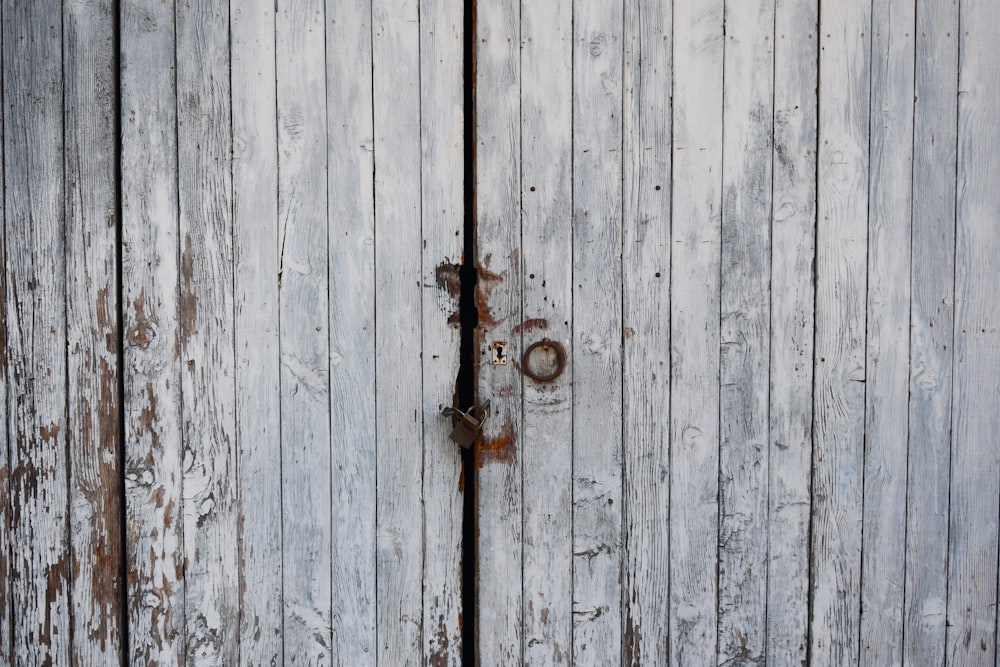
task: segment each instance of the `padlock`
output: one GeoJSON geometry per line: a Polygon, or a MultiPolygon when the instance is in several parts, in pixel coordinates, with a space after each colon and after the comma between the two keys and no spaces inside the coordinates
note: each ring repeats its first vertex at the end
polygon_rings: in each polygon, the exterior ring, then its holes
{"type": "Polygon", "coordinates": [[[441,412],[445,416],[458,416],[459,420],[454,425],[449,438],[464,449],[470,448],[479,436],[489,413],[489,400],[483,406],[474,405],[466,412],[450,407],[446,408],[441,412]]]}

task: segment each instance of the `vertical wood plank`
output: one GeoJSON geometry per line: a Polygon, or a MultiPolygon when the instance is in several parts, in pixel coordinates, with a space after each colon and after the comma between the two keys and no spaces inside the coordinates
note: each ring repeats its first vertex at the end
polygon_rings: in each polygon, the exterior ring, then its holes
{"type": "Polygon", "coordinates": [[[915,34],[915,81],[913,150],[911,272],[908,482],[907,500],[905,606],[903,659],[906,664],[944,664],[948,581],[948,533],[949,507],[949,474],[951,449],[954,310],[956,172],[959,17],[959,2],[917,2],[915,34]]]}
{"type": "Polygon", "coordinates": [[[423,663],[438,667],[461,665],[463,501],[461,451],[449,438],[451,423],[440,416],[443,406],[451,404],[458,372],[461,332],[453,317],[458,310],[458,293],[455,289],[456,269],[462,262],[465,191],[464,156],[464,86],[472,83],[463,81],[464,30],[462,0],[424,0],[420,5],[419,62],[420,101],[422,258],[421,263],[422,308],[421,349],[423,384],[423,490],[425,505],[423,584],[423,663]]]}
{"type": "Polygon", "coordinates": [[[814,280],[816,192],[817,38],[817,1],[798,3],[775,2],[775,20],[772,219],[771,223],[770,426],[768,489],[768,541],[767,660],[773,664],[804,664],[807,656],[808,630],[810,493],[812,448],[814,280]]]}
{"type": "Polygon", "coordinates": [[[275,56],[275,14],[272,2],[230,3],[233,165],[233,214],[235,294],[235,315],[236,445],[238,454],[239,544],[239,654],[241,665],[279,665],[282,659],[282,570],[280,377],[278,291],[279,260],[275,56]]]}
{"type": "Polygon", "coordinates": [[[66,262],[68,362],[71,543],[74,579],[72,599],[73,635],[72,659],[75,664],[111,664],[119,661],[122,651],[122,619],[121,541],[119,401],[118,326],[117,194],[115,138],[115,80],[117,63],[114,8],[110,0],[64,4],[65,121],[66,225],[66,262]]]}
{"type": "Polygon", "coordinates": [[[948,664],[995,664],[997,650],[998,515],[1000,511],[1000,449],[996,446],[998,425],[997,398],[1000,394],[1000,313],[996,300],[1000,290],[1000,237],[997,233],[997,212],[1000,206],[996,185],[1000,176],[1000,116],[1000,94],[995,83],[1000,61],[996,48],[1000,18],[1000,5],[990,1],[970,0],[961,3],[959,52],[957,178],[957,208],[955,266],[955,322],[950,521],[948,622],[946,653],[948,664]]]}
{"type": "MultiPolygon", "coordinates": [[[[523,319],[510,322],[500,330],[512,339],[512,349],[523,351],[526,346],[547,337],[568,347],[571,339],[572,257],[572,1],[564,0],[521,4],[520,150],[521,154],[521,304],[523,319]]],[[[572,376],[569,367],[551,383],[536,383],[514,369],[509,383],[523,386],[521,456],[523,512],[523,576],[522,587],[523,651],[522,664],[568,664],[572,662],[572,569],[566,565],[572,559],[572,376]]]]}
{"type": "Polygon", "coordinates": [[[673,207],[671,275],[671,342],[670,524],[670,607],[671,663],[707,663],[716,661],[717,631],[717,603],[719,418],[720,283],[722,194],[723,6],[722,1],[699,4],[679,4],[674,6],[673,149],[672,194],[673,207]]]}
{"type": "Polygon", "coordinates": [[[766,524],[768,509],[770,305],[769,301],[772,170],[774,1],[768,0],[725,3],[726,40],[724,49],[723,144],[720,377],[719,601],[718,662],[762,666],[766,660],[766,573],[768,553],[767,532],[759,529],[766,524]]]}
{"type": "Polygon", "coordinates": [[[574,7],[573,170],[573,343],[569,355],[575,381],[573,393],[573,662],[583,664],[609,664],[621,660],[622,450],[622,222],[623,2],[580,1],[574,7]]]}
{"type": "Polygon", "coordinates": [[[6,349],[8,380],[8,432],[10,455],[10,591],[13,611],[12,655],[21,664],[67,663],[70,656],[70,565],[67,443],[68,439],[65,256],[63,93],[61,2],[18,3],[3,2],[3,73],[4,101],[4,196],[6,243],[6,349]]]}
{"type": "Polygon", "coordinates": [[[378,662],[393,665],[414,665],[422,662],[422,591],[424,522],[422,408],[424,401],[419,359],[421,339],[421,140],[419,12],[417,4],[379,0],[373,2],[373,79],[375,162],[375,266],[376,340],[375,345],[377,449],[377,593],[378,662]]]}
{"type": "Polygon", "coordinates": [[[478,553],[478,658],[482,665],[520,664],[523,652],[522,604],[522,458],[519,450],[533,445],[522,438],[522,385],[514,362],[521,361],[521,338],[512,329],[522,322],[521,285],[521,129],[520,125],[521,39],[520,3],[515,0],[491,0],[476,3],[476,212],[478,340],[479,350],[478,399],[491,401],[492,412],[484,427],[481,449],[477,452],[478,553]],[[508,365],[493,365],[493,342],[507,342],[508,365]]]}
{"type": "Polygon", "coordinates": [[[232,180],[232,143],[230,105],[229,5],[205,0],[189,0],[176,4],[178,127],[179,231],[181,247],[180,318],[180,350],[182,369],[184,554],[185,574],[186,665],[208,665],[237,662],[238,649],[231,619],[238,618],[237,489],[235,418],[232,180]]]}
{"type": "Polygon", "coordinates": [[[128,562],[129,663],[179,665],[184,663],[184,572],[180,380],[178,199],[177,182],[174,5],[153,0],[127,0],[121,4],[122,248],[122,292],[126,346],[124,351],[125,427],[126,550],[128,562]]]}
{"type": "Polygon", "coordinates": [[[328,155],[330,296],[331,431],[333,442],[333,611],[335,663],[343,665],[376,664],[376,501],[377,497],[375,335],[374,179],[372,84],[371,1],[328,3],[327,29],[327,53],[328,155]]]}
{"type": "Polygon", "coordinates": [[[912,168],[915,3],[874,0],[872,13],[871,114],[867,314],[867,384],[866,399],[860,639],[860,664],[902,664],[907,455],[910,294],[909,281],[900,278],[910,275],[912,168]]]}
{"type": "Polygon", "coordinates": [[[332,603],[331,439],[329,379],[328,288],[327,111],[325,101],[325,4],[317,0],[295,0],[280,5],[276,25],[276,70],[277,88],[279,244],[279,303],[281,366],[281,426],[283,515],[284,661],[290,664],[329,665],[332,659],[331,607],[332,603]]]}
{"type": "Polygon", "coordinates": [[[870,36],[871,0],[855,0],[847,4],[820,6],[820,61],[816,318],[812,566],[812,658],[817,664],[852,665],[858,662],[865,395],[866,258],[868,238],[870,36]]]}
{"type": "MultiPolygon", "coordinates": [[[[10,556],[11,535],[10,472],[11,450],[9,432],[8,412],[7,335],[7,309],[6,208],[5,203],[0,203],[0,258],[3,268],[0,272],[0,357],[0,431],[3,435],[4,442],[0,450],[0,659],[6,663],[13,663],[12,627],[13,619],[10,556]]],[[[6,140],[4,115],[6,91],[0,82],[0,166],[0,182],[6,189],[5,168],[6,140]]],[[[4,59],[4,5],[0,2],[0,76],[2,76],[4,59]]]]}

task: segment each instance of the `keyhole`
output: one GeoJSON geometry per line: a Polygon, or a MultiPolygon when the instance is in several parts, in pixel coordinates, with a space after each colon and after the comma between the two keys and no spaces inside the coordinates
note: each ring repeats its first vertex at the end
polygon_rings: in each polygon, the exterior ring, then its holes
{"type": "Polygon", "coordinates": [[[497,341],[492,344],[493,350],[493,356],[492,365],[507,365],[507,342],[501,341],[497,341]]]}

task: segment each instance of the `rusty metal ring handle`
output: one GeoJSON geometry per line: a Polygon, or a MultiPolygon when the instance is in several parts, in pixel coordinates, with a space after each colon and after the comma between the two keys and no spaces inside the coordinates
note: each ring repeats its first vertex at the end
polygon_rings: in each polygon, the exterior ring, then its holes
{"type": "Polygon", "coordinates": [[[545,338],[530,345],[525,351],[522,357],[521,369],[523,373],[535,381],[541,383],[550,382],[557,378],[563,371],[565,366],[565,351],[561,343],[545,338]],[[550,373],[544,374],[540,374],[532,370],[529,362],[532,354],[537,348],[546,348],[554,350],[556,355],[556,362],[555,367],[550,373]]]}

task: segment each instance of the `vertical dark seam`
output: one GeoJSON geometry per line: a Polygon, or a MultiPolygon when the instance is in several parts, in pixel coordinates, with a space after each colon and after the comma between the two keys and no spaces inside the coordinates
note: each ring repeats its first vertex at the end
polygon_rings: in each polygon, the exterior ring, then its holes
{"type": "MultiPolygon", "coordinates": [[[[379,642],[379,627],[377,613],[379,606],[379,597],[378,536],[379,520],[378,455],[379,451],[378,388],[377,358],[378,344],[378,287],[377,280],[373,280],[372,291],[372,325],[373,383],[374,395],[372,409],[372,414],[375,418],[373,427],[375,439],[374,448],[374,466],[375,500],[373,509],[375,520],[374,542],[371,546],[375,562],[373,575],[374,579],[374,592],[373,609],[375,613],[372,627],[374,634],[374,658],[377,665],[381,654],[381,648],[379,642]]],[[[372,128],[372,236],[371,253],[373,276],[378,276],[378,204],[376,180],[378,156],[376,117],[375,72],[375,11],[374,0],[370,0],[369,9],[370,26],[371,90],[372,108],[371,112],[372,128]]]]}
{"type": "Polygon", "coordinates": [[[668,259],[667,276],[668,290],[667,319],[668,355],[667,388],[667,561],[667,597],[666,650],[668,663],[672,658],[673,630],[671,620],[673,608],[672,594],[673,582],[673,523],[672,519],[673,505],[673,384],[673,365],[674,361],[673,332],[673,282],[674,266],[673,249],[676,244],[672,243],[675,201],[674,156],[674,124],[675,64],[676,36],[675,31],[675,6],[671,3],[670,8],[670,31],[669,98],[670,104],[668,137],[669,181],[668,259]]]}
{"type": "Polygon", "coordinates": [[[333,453],[335,445],[332,425],[333,421],[331,343],[332,333],[329,296],[332,292],[331,286],[330,247],[330,167],[329,163],[330,147],[329,129],[330,125],[329,108],[328,43],[327,5],[324,1],[322,6],[323,62],[324,75],[323,80],[324,89],[322,99],[324,110],[324,183],[325,205],[324,216],[326,237],[324,245],[324,252],[326,268],[326,296],[327,323],[326,338],[327,348],[326,355],[327,375],[326,384],[328,407],[328,433],[327,452],[329,457],[328,470],[328,497],[330,538],[330,584],[328,600],[330,613],[327,637],[328,646],[333,647],[336,630],[334,626],[335,613],[333,607],[335,581],[333,556],[334,492],[334,460],[333,453]]]}
{"type": "Polygon", "coordinates": [[[723,360],[722,345],[723,297],[725,278],[723,274],[725,255],[724,249],[726,245],[724,231],[726,221],[725,208],[725,179],[726,169],[725,152],[726,140],[725,123],[726,119],[725,106],[726,82],[727,22],[726,4],[723,0],[722,35],[722,66],[720,124],[720,173],[717,178],[720,188],[718,196],[714,203],[719,203],[719,244],[718,255],[719,261],[718,341],[716,379],[717,383],[716,390],[717,405],[716,410],[717,422],[716,517],[715,574],[715,653],[717,662],[721,649],[722,607],[720,603],[721,591],[721,573],[723,514],[725,508],[724,483],[722,471],[723,452],[722,411],[722,378],[723,360]]]}
{"type": "MultiPolygon", "coordinates": [[[[418,252],[419,264],[418,295],[421,350],[420,358],[420,397],[426,396],[424,356],[424,323],[423,319],[424,307],[423,271],[424,263],[423,241],[424,237],[423,124],[423,84],[422,18],[419,1],[416,8],[417,19],[417,125],[419,162],[417,167],[419,234],[418,252]]],[[[425,426],[428,415],[424,414],[424,404],[421,400],[420,437],[421,449],[420,488],[421,535],[420,564],[421,577],[420,596],[421,601],[420,626],[420,635],[421,657],[427,665],[427,651],[429,647],[425,639],[429,623],[427,617],[425,581],[427,557],[427,513],[425,492],[426,470],[426,431],[425,426]]]]}
{"type": "Polygon", "coordinates": [[[576,21],[575,0],[571,4],[571,33],[570,37],[571,61],[570,75],[571,83],[571,117],[570,128],[571,134],[570,179],[570,329],[572,338],[570,360],[570,399],[571,419],[570,430],[571,448],[570,465],[571,473],[569,482],[571,495],[570,518],[570,567],[571,571],[570,586],[571,593],[569,663],[574,664],[576,655],[575,636],[575,620],[574,616],[576,584],[575,536],[576,532],[575,518],[576,500],[575,476],[576,430],[576,403],[575,399],[576,357],[574,346],[576,342],[575,327],[575,264],[576,254],[575,250],[576,186],[575,153],[576,145],[575,127],[576,113],[576,46],[576,21]]]}
{"type": "MultiPolygon", "coordinates": [[[[524,4],[523,0],[518,4],[518,92],[519,96],[518,113],[518,147],[519,151],[517,163],[518,189],[518,225],[519,241],[518,248],[524,249],[524,140],[523,99],[524,95],[523,38],[523,22],[524,4]]],[[[521,538],[520,587],[520,646],[521,664],[525,664],[525,631],[525,532],[524,453],[517,457],[520,471],[521,528],[520,533],[521,538]]],[[[518,252],[518,266],[512,267],[518,277],[520,296],[519,302],[520,310],[517,322],[524,322],[524,252],[518,252]]],[[[525,422],[525,384],[523,372],[519,376],[520,424],[521,433],[526,433],[525,422]]],[[[518,344],[516,348],[521,353],[524,349],[524,326],[518,332],[518,344]]]]}
{"type": "MultiPolygon", "coordinates": [[[[5,86],[6,82],[6,52],[4,41],[6,24],[3,10],[4,4],[0,2],[0,187],[0,222],[3,226],[0,230],[0,259],[3,263],[0,269],[0,303],[4,308],[0,315],[0,370],[3,374],[4,399],[4,444],[7,466],[4,472],[8,492],[7,503],[13,495],[11,488],[11,471],[12,453],[10,431],[8,372],[9,360],[7,356],[7,271],[6,246],[7,236],[6,193],[8,192],[6,176],[6,154],[7,142],[5,86]]],[[[7,539],[5,544],[0,547],[5,553],[5,568],[0,574],[7,582],[7,613],[5,620],[8,641],[4,655],[12,658],[14,654],[13,629],[14,610],[13,595],[10,590],[10,584],[12,571],[11,562],[13,551],[10,542],[10,507],[8,503],[4,515],[0,519],[7,528],[7,539]]]]}
{"type": "Polygon", "coordinates": [[[625,453],[626,441],[626,397],[625,364],[626,360],[625,341],[625,307],[626,303],[625,270],[626,183],[625,172],[626,155],[625,146],[625,96],[627,25],[626,12],[626,0],[622,1],[620,84],[620,150],[619,157],[620,175],[619,282],[620,286],[619,323],[620,421],[620,451],[621,469],[620,478],[621,500],[621,512],[619,524],[620,545],[619,550],[619,631],[621,639],[619,647],[619,664],[625,667],[626,645],[631,651],[631,639],[628,632],[627,621],[630,617],[631,608],[628,602],[628,592],[631,581],[628,570],[629,538],[627,523],[629,506],[627,488],[628,474],[627,457],[625,453]]]}

